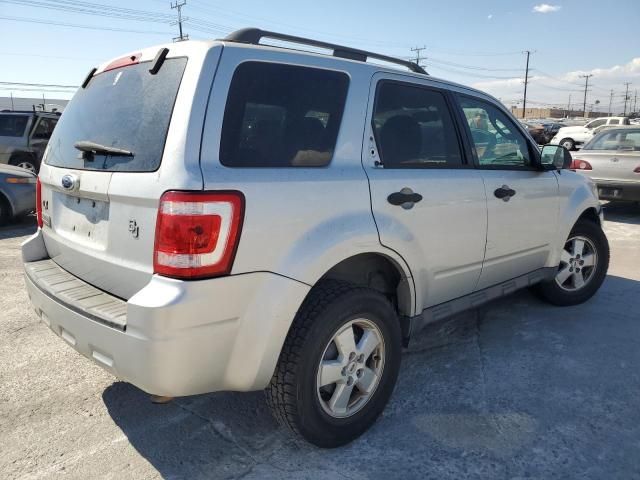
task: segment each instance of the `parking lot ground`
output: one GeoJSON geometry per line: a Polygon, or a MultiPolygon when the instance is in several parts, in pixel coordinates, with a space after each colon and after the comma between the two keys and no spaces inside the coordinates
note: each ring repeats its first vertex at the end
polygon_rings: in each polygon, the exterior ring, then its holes
{"type": "Polygon", "coordinates": [[[404,355],[399,382],[388,408],[372,429],[354,443],[336,450],[322,450],[294,439],[272,419],[260,393],[219,393],[179,399],[167,405],[153,405],[142,391],[116,379],[76,353],[38,321],[30,306],[23,284],[19,245],[34,229],[32,222],[0,230],[0,478],[191,478],[344,478],[353,479],[426,478],[441,479],[564,478],[623,479],[640,478],[640,208],[629,206],[606,207],[606,229],[613,250],[609,275],[598,295],[583,305],[565,308],[551,307],[524,291],[425,330],[404,355]]]}

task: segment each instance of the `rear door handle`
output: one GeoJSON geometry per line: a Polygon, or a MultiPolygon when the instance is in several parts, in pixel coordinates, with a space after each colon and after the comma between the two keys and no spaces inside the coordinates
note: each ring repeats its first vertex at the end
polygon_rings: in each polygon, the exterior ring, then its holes
{"type": "Polygon", "coordinates": [[[503,186],[495,190],[494,193],[495,197],[501,199],[506,202],[512,197],[516,195],[516,191],[512,189],[508,186],[507,185],[503,185],[503,186]]]}
{"type": "Polygon", "coordinates": [[[393,205],[400,206],[405,209],[409,209],[413,207],[414,204],[422,200],[423,196],[419,194],[412,191],[412,189],[406,187],[397,192],[391,193],[387,198],[388,202],[393,205]]]}

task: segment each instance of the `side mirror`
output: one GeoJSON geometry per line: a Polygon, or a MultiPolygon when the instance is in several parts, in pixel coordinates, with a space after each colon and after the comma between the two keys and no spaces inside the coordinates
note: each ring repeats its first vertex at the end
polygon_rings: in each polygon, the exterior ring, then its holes
{"type": "Polygon", "coordinates": [[[544,170],[561,169],[568,169],[572,162],[572,158],[570,152],[565,148],[559,145],[545,145],[541,151],[541,165],[544,170]]]}

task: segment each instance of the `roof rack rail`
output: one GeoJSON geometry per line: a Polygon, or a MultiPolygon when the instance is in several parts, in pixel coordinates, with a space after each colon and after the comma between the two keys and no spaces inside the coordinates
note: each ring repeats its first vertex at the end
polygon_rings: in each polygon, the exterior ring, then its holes
{"type": "Polygon", "coordinates": [[[413,72],[429,75],[421,66],[414,62],[376,53],[321,41],[285,34],[263,30],[256,28],[246,28],[232,32],[223,39],[227,41],[259,45],[262,38],[268,38],[322,48],[332,50],[335,57],[344,58],[359,61],[366,62],[368,58],[372,58],[404,66],[413,72]]]}

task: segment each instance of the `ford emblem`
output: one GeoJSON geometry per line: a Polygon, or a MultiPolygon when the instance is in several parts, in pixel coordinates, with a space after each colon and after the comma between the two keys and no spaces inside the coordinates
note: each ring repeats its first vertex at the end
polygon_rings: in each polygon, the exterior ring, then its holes
{"type": "Polygon", "coordinates": [[[61,182],[62,187],[66,190],[70,191],[76,189],[78,185],[78,181],[76,177],[72,175],[68,174],[67,174],[62,177],[61,182]]]}

